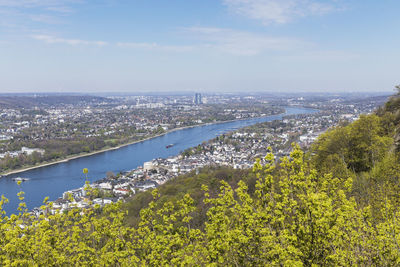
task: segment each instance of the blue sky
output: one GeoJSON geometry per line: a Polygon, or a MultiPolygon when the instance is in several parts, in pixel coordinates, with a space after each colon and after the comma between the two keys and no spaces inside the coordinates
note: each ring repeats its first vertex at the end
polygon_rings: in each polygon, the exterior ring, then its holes
{"type": "Polygon", "coordinates": [[[0,0],[0,92],[130,92],[163,91],[238,92],[254,91],[273,92],[375,91],[390,92],[400,81],[400,1],[392,0],[160,0],[0,0]]]}

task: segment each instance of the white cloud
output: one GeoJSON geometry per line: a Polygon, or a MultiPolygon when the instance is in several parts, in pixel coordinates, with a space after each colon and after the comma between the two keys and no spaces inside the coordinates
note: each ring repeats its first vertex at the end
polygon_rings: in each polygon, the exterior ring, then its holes
{"type": "Polygon", "coordinates": [[[45,24],[59,24],[64,22],[61,20],[74,11],[74,5],[84,3],[84,0],[0,0],[0,14],[5,14],[2,17],[3,21],[13,22],[15,24],[19,25],[20,28],[31,28],[29,21],[39,22],[45,24]]]}
{"type": "Polygon", "coordinates": [[[330,61],[336,61],[355,60],[361,58],[361,56],[359,53],[347,51],[335,50],[316,50],[314,51],[308,51],[303,54],[305,59],[317,60],[330,61]]]}
{"type": "Polygon", "coordinates": [[[281,37],[274,37],[258,34],[221,28],[209,27],[192,27],[190,28],[183,28],[183,35],[192,41],[193,45],[167,45],[155,43],[144,42],[122,43],[123,42],[117,43],[117,46],[130,48],[170,52],[185,52],[206,50],[207,51],[216,51],[220,53],[225,53],[237,55],[248,56],[256,55],[268,51],[279,51],[295,49],[301,47],[311,46],[310,44],[296,39],[281,37]]]}
{"type": "Polygon", "coordinates": [[[249,18],[261,21],[264,24],[276,23],[280,24],[287,23],[297,18],[314,15],[322,15],[339,9],[337,1],[333,0],[324,1],[324,2],[316,0],[223,0],[223,3],[231,10],[235,13],[249,18]]]}
{"type": "Polygon", "coordinates": [[[239,55],[256,55],[268,51],[279,51],[290,50],[310,46],[310,43],[295,39],[283,37],[274,37],[265,35],[246,32],[220,28],[191,27],[186,29],[191,35],[203,42],[203,47],[215,49],[221,52],[239,55]]]}
{"type": "Polygon", "coordinates": [[[49,35],[33,35],[32,38],[50,44],[64,44],[76,46],[81,45],[94,45],[98,46],[113,45],[120,47],[139,50],[143,50],[167,52],[177,52],[212,51],[222,53],[244,56],[252,56],[266,52],[287,51],[295,50],[312,47],[312,44],[297,39],[282,37],[276,37],[253,33],[222,28],[198,27],[192,27],[190,28],[184,28],[182,33],[186,39],[191,41],[191,45],[169,45],[152,42],[123,42],[109,43],[102,41],[90,41],[78,39],[68,39],[56,37],[49,35]]]}
{"type": "Polygon", "coordinates": [[[68,14],[73,12],[73,11],[70,7],[64,6],[49,6],[51,7],[46,7],[46,10],[51,11],[57,12],[63,14],[68,14]]]}
{"type": "Polygon", "coordinates": [[[107,42],[101,41],[91,41],[76,39],[70,39],[58,38],[53,36],[45,35],[34,35],[31,37],[37,40],[42,41],[43,41],[50,44],[65,44],[74,46],[81,45],[87,45],[104,46],[108,44],[107,42]]]}
{"type": "Polygon", "coordinates": [[[56,17],[48,15],[41,14],[39,15],[31,15],[30,18],[32,21],[44,23],[49,24],[59,24],[61,23],[59,19],[56,17]]]}
{"type": "MultiPolygon", "coordinates": [[[[122,47],[136,49],[153,50],[169,52],[185,52],[192,51],[196,46],[174,45],[164,45],[156,43],[142,42],[117,42],[110,45],[115,45],[119,47],[122,47]]],[[[42,41],[49,44],[65,44],[74,46],[83,45],[89,45],[102,46],[109,45],[110,43],[103,41],[92,41],[77,39],[68,39],[56,37],[49,35],[32,35],[31,37],[36,40],[42,41]]]]}
{"type": "Polygon", "coordinates": [[[195,49],[195,46],[175,45],[163,45],[156,43],[152,43],[140,42],[142,43],[134,42],[119,42],[118,41],[117,46],[137,49],[154,50],[170,52],[186,52],[191,51],[195,49]]]}
{"type": "Polygon", "coordinates": [[[82,1],[80,0],[0,0],[0,7],[4,7],[23,8],[34,8],[38,7],[49,8],[57,8],[65,7],[69,4],[78,3],[82,3],[82,1]]]}
{"type": "Polygon", "coordinates": [[[40,3],[40,0],[23,0],[19,1],[13,0],[0,0],[0,7],[29,7],[37,5],[40,3]]]}

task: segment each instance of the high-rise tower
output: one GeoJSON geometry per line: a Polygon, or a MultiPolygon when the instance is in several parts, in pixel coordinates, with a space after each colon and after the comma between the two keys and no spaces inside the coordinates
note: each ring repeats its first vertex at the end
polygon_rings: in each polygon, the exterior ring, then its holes
{"type": "Polygon", "coordinates": [[[198,105],[203,103],[202,100],[202,95],[199,93],[195,93],[195,95],[193,101],[194,104],[198,105]]]}

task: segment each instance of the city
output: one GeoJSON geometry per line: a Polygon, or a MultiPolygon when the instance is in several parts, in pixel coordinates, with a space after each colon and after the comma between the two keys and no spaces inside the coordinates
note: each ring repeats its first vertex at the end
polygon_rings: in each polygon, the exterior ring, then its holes
{"type": "MultiPolygon", "coordinates": [[[[248,113],[248,108],[256,106],[253,101],[248,102],[253,97],[247,96],[227,96],[214,101],[217,105],[220,100],[219,106],[230,102],[231,109],[224,109],[225,114],[229,116],[236,116],[235,119],[243,119],[254,117],[260,117],[277,113],[286,107],[307,106],[315,108],[315,113],[301,115],[285,115],[282,120],[260,123],[220,135],[214,139],[205,141],[193,148],[189,148],[177,155],[166,158],[157,158],[129,171],[122,171],[116,174],[109,170],[106,177],[91,184],[90,188],[96,192],[89,197],[85,186],[67,191],[53,202],[51,210],[44,211],[38,208],[33,209],[37,217],[44,212],[64,212],[73,207],[87,208],[93,205],[101,205],[129,198],[137,192],[155,188],[175,177],[192,171],[197,172],[202,168],[208,166],[227,166],[237,169],[251,169],[257,158],[262,160],[268,152],[273,151],[277,158],[289,155],[292,149],[292,144],[297,143],[306,150],[317,139],[320,134],[340,124],[347,124],[353,122],[362,114],[369,114],[386,101],[387,96],[364,97],[353,98],[338,96],[315,100],[308,100],[304,97],[287,99],[277,98],[269,101],[262,99],[259,103],[265,102],[266,107],[275,107],[276,111],[271,110],[269,114],[266,108],[248,113]],[[240,110],[233,109],[232,105],[240,106],[240,110]]],[[[196,107],[196,114],[202,114],[203,109],[210,110],[210,106],[204,106],[200,103],[195,103],[200,94],[196,94],[193,98],[193,103],[189,102],[190,96],[182,97],[180,101],[175,99],[173,104],[186,101],[187,107],[196,107]]],[[[131,106],[124,109],[128,113],[137,111],[137,106],[131,106]]],[[[100,113],[101,119],[91,121],[104,121],[104,112],[92,113],[93,118],[100,113]]],[[[151,106],[147,111],[138,111],[147,114],[158,113],[151,106]]],[[[145,119],[140,123],[135,123],[136,128],[149,124],[145,119]]],[[[117,126],[124,127],[124,124],[115,124],[115,132],[120,131],[117,126]]],[[[160,127],[171,127],[171,124],[164,124],[160,127]]],[[[163,103],[157,102],[151,105],[160,105],[163,103]]],[[[160,118],[158,122],[168,120],[160,118]]],[[[170,99],[169,96],[161,99],[170,99]]]]}
{"type": "Polygon", "coordinates": [[[69,96],[70,103],[60,102],[63,96],[45,96],[23,97],[28,103],[24,104],[18,98],[2,97],[5,105],[0,107],[1,124],[0,133],[2,140],[0,148],[0,165],[2,173],[51,161],[55,161],[78,155],[116,147],[159,135],[175,129],[211,123],[240,119],[245,119],[282,113],[282,109],[271,104],[266,104],[262,101],[248,100],[242,101],[243,97],[233,96],[210,96],[203,101],[211,104],[203,104],[200,93],[195,99],[191,96],[133,96],[107,98],[101,97],[91,97],[69,96]],[[13,105],[15,101],[19,103],[19,108],[13,105]],[[29,146],[30,150],[22,149],[29,146]]]}

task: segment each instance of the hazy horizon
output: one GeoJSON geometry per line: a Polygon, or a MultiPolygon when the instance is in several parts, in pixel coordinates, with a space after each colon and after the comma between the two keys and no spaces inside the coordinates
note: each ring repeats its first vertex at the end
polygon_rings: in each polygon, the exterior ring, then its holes
{"type": "Polygon", "coordinates": [[[204,96],[223,95],[229,95],[258,96],[256,95],[264,96],[268,96],[268,95],[276,97],[281,96],[289,97],[312,96],[325,96],[329,97],[338,96],[355,96],[360,97],[361,94],[366,97],[377,96],[387,96],[394,95],[395,91],[335,91],[326,92],[322,91],[309,92],[311,91],[284,91],[278,92],[258,91],[248,91],[244,92],[234,91],[221,91],[217,92],[193,90],[189,90],[187,91],[125,91],[127,92],[119,91],[89,92],[75,92],[71,91],[59,92],[50,91],[22,92],[0,92],[0,96],[36,96],[57,95],[55,96],[72,95],[83,96],[87,95],[108,97],[109,96],[150,96],[189,96],[196,93],[200,93],[204,96]]]}
{"type": "Polygon", "coordinates": [[[396,34],[400,25],[398,14],[400,2],[392,0],[385,1],[329,0],[236,0],[170,1],[150,0],[146,1],[102,0],[94,2],[86,0],[0,0],[0,93],[29,93],[42,92],[98,94],[103,93],[125,93],[210,92],[233,93],[245,92],[258,93],[330,93],[363,92],[389,94],[394,93],[394,86],[399,83],[400,56],[398,52],[400,37],[396,34]]]}

